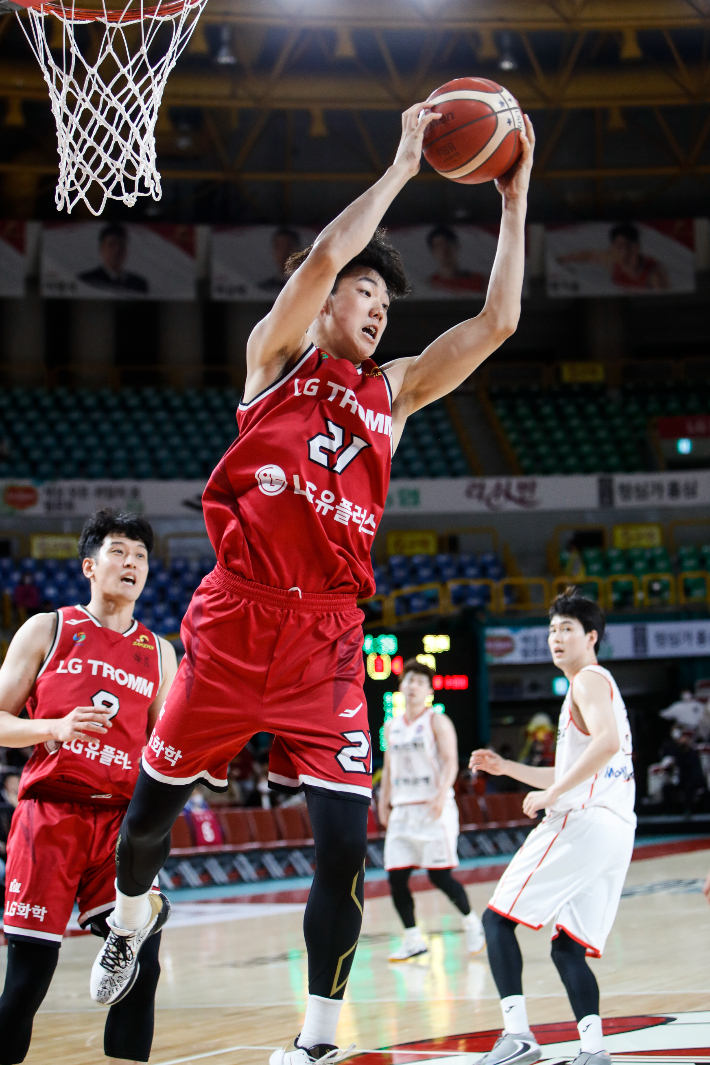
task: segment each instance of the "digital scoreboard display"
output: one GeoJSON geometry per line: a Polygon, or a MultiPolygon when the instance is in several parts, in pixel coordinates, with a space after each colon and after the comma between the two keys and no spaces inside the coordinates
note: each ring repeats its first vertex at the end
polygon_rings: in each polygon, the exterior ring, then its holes
{"type": "Polygon", "coordinates": [[[448,714],[458,734],[460,762],[466,761],[470,752],[477,744],[478,664],[478,646],[476,636],[472,631],[455,629],[439,620],[395,633],[390,631],[372,631],[365,634],[363,648],[366,673],[365,688],[372,739],[374,764],[381,764],[385,744],[384,727],[386,720],[404,713],[404,699],[398,689],[405,662],[411,658],[418,659],[434,670],[432,703],[436,712],[448,714]]]}

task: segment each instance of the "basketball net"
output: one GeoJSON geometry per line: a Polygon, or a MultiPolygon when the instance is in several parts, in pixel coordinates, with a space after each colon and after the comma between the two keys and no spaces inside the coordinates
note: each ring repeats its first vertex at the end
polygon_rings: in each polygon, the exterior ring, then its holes
{"type": "Polygon", "coordinates": [[[156,160],[155,125],[167,78],[189,40],[207,0],[168,0],[148,9],[141,0],[130,0],[122,10],[110,9],[106,0],[99,0],[95,9],[77,9],[74,0],[50,0],[27,10],[28,27],[19,12],[17,17],[40,65],[49,90],[52,110],[56,121],[59,158],[59,179],[55,194],[57,209],[71,209],[82,200],[94,215],[101,214],[109,198],[133,207],[139,195],[161,199],[161,183],[156,160]],[[55,18],[61,24],[61,44],[46,34],[56,29],[55,18]]]}

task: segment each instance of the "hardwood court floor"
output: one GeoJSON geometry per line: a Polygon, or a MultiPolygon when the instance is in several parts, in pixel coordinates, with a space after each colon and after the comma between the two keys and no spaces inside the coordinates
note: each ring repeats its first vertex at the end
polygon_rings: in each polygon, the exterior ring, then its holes
{"type": "MultiPolygon", "coordinates": [[[[167,926],[163,936],[162,975],[157,1001],[156,1034],[151,1061],[157,1065],[198,1062],[220,1065],[266,1065],[270,1048],[287,1044],[299,1030],[306,994],[306,974],[301,928],[303,906],[236,907],[243,919],[227,920],[225,906],[214,906],[210,923],[167,926]]],[[[418,919],[430,936],[430,955],[404,964],[388,965],[387,955],[398,941],[398,921],[388,897],[367,900],[363,933],[349,985],[338,1035],[341,1045],[368,1049],[500,1027],[499,1006],[485,955],[468,959],[457,916],[440,892],[428,891],[416,895],[418,919]]],[[[710,908],[698,889],[710,866],[710,850],[633,862],[617,920],[602,960],[592,962],[603,992],[602,1011],[605,1017],[710,1010],[710,908]]],[[[65,939],[54,981],[37,1021],[27,1065],[98,1065],[102,1060],[103,1009],[88,1000],[88,972],[99,942],[90,936],[65,939]]],[[[519,929],[525,960],[525,985],[532,1025],[572,1020],[572,1014],[549,956],[549,933],[519,929]]],[[[469,897],[480,914],[491,894],[492,884],[469,884],[469,897]]],[[[710,1014],[689,1046],[709,1048],[710,1014]]],[[[185,920],[198,911],[210,919],[209,903],[189,908],[185,920]]],[[[709,1049],[687,1060],[710,1061],[709,1049]]],[[[473,1062],[476,1058],[458,1055],[456,1063],[473,1062]]],[[[3,980],[6,948],[1,949],[0,962],[3,980]]]]}

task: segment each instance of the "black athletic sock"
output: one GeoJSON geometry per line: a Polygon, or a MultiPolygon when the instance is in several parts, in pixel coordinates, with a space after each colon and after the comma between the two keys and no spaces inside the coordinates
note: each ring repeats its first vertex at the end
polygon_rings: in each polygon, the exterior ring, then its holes
{"type": "Polygon", "coordinates": [[[392,899],[395,908],[406,929],[413,928],[415,924],[415,915],[414,900],[408,883],[412,868],[406,868],[389,870],[388,874],[392,899]]]}
{"type": "Polygon", "coordinates": [[[21,940],[9,939],[5,985],[0,1001],[0,1065],[16,1065],[24,1061],[30,1046],[34,1017],[46,995],[58,962],[59,944],[31,943],[21,940]]]}
{"type": "Polygon", "coordinates": [[[320,997],[342,999],[354,956],[362,924],[364,893],[364,862],[366,853],[368,806],[364,803],[344,798],[336,794],[328,795],[306,788],[307,802],[316,850],[316,870],[304,917],[304,933],[308,955],[309,992],[320,997]]]}
{"type": "Polygon", "coordinates": [[[147,1062],[151,1052],[154,1030],[155,994],[160,973],[159,951],[162,932],[147,939],[141,950],[139,974],[131,990],[125,998],[110,1007],[105,1025],[104,1040],[104,1052],[106,1056],[130,1061],[147,1062]]]}
{"type": "Polygon", "coordinates": [[[578,1023],[583,1017],[599,1014],[600,998],[596,977],[586,962],[586,947],[572,939],[564,930],[560,930],[556,938],[552,941],[551,956],[564,986],[577,1021],[578,1023]]]}
{"type": "Polygon", "coordinates": [[[481,920],[485,931],[489,964],[500,998],[523,994],[522,985],[523,959],[516,935],[517,923],[499,914],[487,907],[481,920]]]}
{"type": "Polygon", "coordinates": [[[164,864],[170,850],[170,830],[196,785],[170,785],[154,780],[141,768],[135,790],[120,830],[116,850],[117,872],[117,885],[120,891],[129,896],[136,896],[149,891],[157,874],[164,864]]]}
{"type": "Polygon", "coordinates": [[[452,874],[450,869],[430,869],[427,873],[432,884],[444,893],[464,916],[468,916],[472,910],[464,887],[452,874]]]}

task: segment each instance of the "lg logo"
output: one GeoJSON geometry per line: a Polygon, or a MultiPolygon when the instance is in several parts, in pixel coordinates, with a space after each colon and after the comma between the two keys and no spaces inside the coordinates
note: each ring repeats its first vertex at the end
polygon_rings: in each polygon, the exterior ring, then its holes
{"type": "Polygon", "coordinates": [[[283,470],[278,466],[274,464],[267,464],[256,471],[255,475],[260,491],[268,496],[275,496],[280,494],[287,488],[287,479],[283,470]]]}

